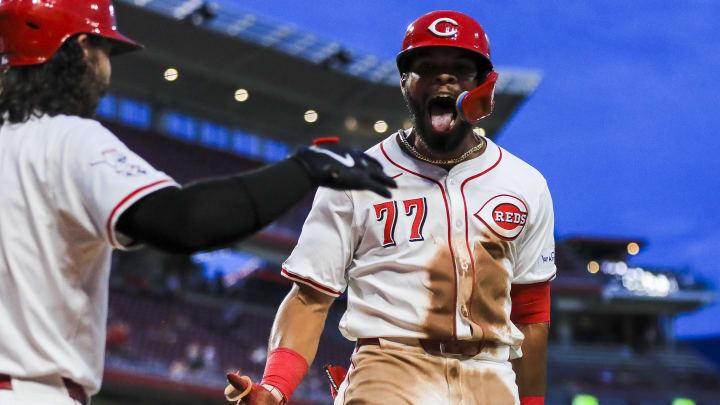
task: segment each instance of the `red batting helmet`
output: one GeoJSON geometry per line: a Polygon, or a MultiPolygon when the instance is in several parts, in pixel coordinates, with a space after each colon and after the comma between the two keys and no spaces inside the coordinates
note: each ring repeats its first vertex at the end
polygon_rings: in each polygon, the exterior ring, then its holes
{"type": "Polygon", "coordinates": [[[407,68],[408,57],[416,49],[433,46],[448,46],[467,50],[477,55],[492,69],[489,41],[481,25],[469,16],[459,12],[442,10],[428,13],[420,17],[408,26],[403,42],[401,51],[397,56],[397,64],[400,72],[405,72],[407,68]]]}
{"type": "Polygon", "coordinates": [[[475,55],[480,66],[491,71],[480,85],[472,91],[462,93],[457,101],[457,109],[461,117],[471,123],[475,123],[491,114],[494,103],[494,88],[498,75],[493,70],[490,53],[489,41],[481,25],[469,16],[459,12],[443,10],[428,13],[420,17],[407,27],[401,50],[396,59],[399,71],[403,73],[407,72],[412,54],[418,49],[429,47],[445,46],[463,49],[475,55]]]}
{"type": "Polygon", "coordinates": [[[46,62],[62,45],[71,36],[82,33],[97,35],[113,40],[112,55],[140,49],[141,45],[118,32],[113,6],[111,0],[6,0],[0,2],[0,55],[2,55],[2,64],[14,66],[40,64],[46,62]]]}

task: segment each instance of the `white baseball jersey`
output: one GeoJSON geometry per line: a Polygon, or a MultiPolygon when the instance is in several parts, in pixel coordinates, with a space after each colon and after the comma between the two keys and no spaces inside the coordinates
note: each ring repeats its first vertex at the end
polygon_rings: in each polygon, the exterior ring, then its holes
{"type": "Polygon", "coordinates": [[[486,339],[511,348],[511,355],[517,356],[524,335],[509,320],[511,308],[510,284],[527,284],[549,281],[555,274],[552,200],[545,180],[539,172],[488,139],[483,155],[456,165],[449,171],[416,159],[405,153],[398,142],[401,132],[389,137],[368,151],[399,184],[390,199],[365,191],[340,191],[324,188],[319,189],[296,247],[283,266],[283,275],[294,281],[304,283],[333,296],[348,290],[347,310],[340,323],[340,330],[351,340],[361,337],[401,337],[473,340],[486,339]]]}
{"type": "Polygon", "coordinates": [[[90,396],[99,390],[103,369],[111,248],[123,248],[132,242],[115,231],[116,222],[125,209],[144,196],[161,188],[177,185],[170,177],[154,169],[96,121],[77,117],[61,115],[34,117],[22,124],[4,124],[0,130],[0,269],[0,372],[20,379],[56,375],[70,378],[85,387],[90,396]]]}

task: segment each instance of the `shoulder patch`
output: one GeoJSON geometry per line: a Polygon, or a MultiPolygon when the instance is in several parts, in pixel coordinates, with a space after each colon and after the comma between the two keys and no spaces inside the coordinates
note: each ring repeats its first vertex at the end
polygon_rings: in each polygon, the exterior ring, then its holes
{"type": "Polygon", "coordinates": [[[130,160],[127,155],[115,149],[109,149],[102,152],[99,160],[90,163],[91,166],[103,165],[107,165],[116,171],[117,174],[128,176],[138,176],[147,174],[147,171],[143,168],[130,160]]]}

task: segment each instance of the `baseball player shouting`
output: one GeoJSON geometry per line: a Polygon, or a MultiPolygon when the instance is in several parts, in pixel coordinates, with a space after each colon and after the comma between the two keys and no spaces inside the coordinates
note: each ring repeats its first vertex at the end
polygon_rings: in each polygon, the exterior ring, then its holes
{"type": "Polygon", "coordinates": [[[205,181],[181,189],[170,177],[150,166],[91,117],[110,80],[110,55],[140,49],[139,45],[117,31],[111,0],[0,0],[0,123],[0,319],[0,404],[84,404],[100,387],[103,365],[111,248],[124,249],[136,244],[148,244],[170,251],[187,253],[226,245],[268,224],[319,184],[335,188],[369,189],[391,198],[387,187],[394,184],[373,158],[331,142],[302,149],[286,161],[246,174],[205,181]]]}
{"type": "Polygon", "coordinates": [[[488,40],[481,26],[469,16],[453,11],[436,11],[420,17],[408,27],[397,61],[401,76],[401,89],[415,124],[412,129],[395,133],[368,151],[399,184],[390,199],[362,191],[319,189],[296,248],[283,266],[282,275],[296,282],[279,309],[271,332],[270,349],[262,382],[254,383],[236,374],[228,375],[227,399],[250,405],[281,404],[287,402],[313,360],[329,307],[345,289],[348,293],[347,309],[339,325],[344,336],[357,342],[346,377],[331,367],[327,373],[337,378],[335,405],[483,405],[540,404],[544,403],[547,335],[550,309],[549,282],[555,275],[552,200],[545,180],[538,171],[486,138],[475,134],[471,124],[490,114],[495,80],[488,40]]]}

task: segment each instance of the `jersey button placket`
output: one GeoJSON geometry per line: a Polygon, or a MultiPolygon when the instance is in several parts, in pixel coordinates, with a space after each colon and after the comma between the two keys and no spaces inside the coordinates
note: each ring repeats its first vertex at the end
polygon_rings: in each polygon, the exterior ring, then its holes
{"type": "Polygon", "coordinates": [[[457,273],[458,293],[456,297],[456,304],[461,316],[467,320],[470,312],[465,304],[469,298],[471,290],[472,278],[469,271],[470,266],[466,243],[466,231],[464,203],[457,180],[448,177],[446,182],[451,218],[453,218],[452,224],[453,246],[457,273]]]}

